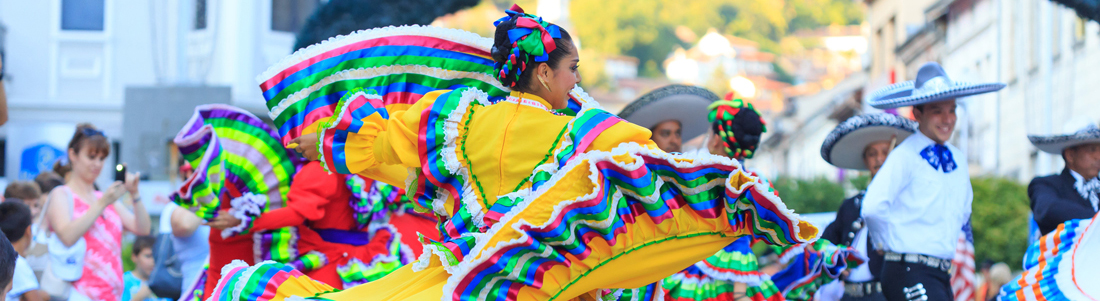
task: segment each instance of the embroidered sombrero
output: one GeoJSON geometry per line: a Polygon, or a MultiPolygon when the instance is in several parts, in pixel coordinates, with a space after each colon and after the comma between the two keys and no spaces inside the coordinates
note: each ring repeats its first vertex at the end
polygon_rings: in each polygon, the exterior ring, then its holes
{"type": "Polygon", "coordinates": [[[1094,123],[1089,123],[1082,125],[1075,126],[1068,124],[1063,130],[1069,134],[1053,135],[1048,136],[1028,135],[1030,142],[1042,151],[1053,154],[1061,155],[1063,150],[1070,147],[1083,144],[1094,143],[1100,143],[1100,128],[1094,123]]]}
{"type": "Polygon", "coordinates": [[[669,85],[654,90],[642,96],[627,106],[619,113],[620,117],[632,123],[651,129],[659,123],[670,120],[677,120],[681,122],[682,130],[682,136],[685,141],[705,133],[710,125],[707,120],[708,106],[720,97],[705,88],[683,85],[669,85]]]}
{"type": "Polygon", "coordinates": [[[882,88],[872,93],[868,102],[873,107],[880,109],[885,109],[911,106],[998,91],[1006,86],[1002,83],[982,83],[978,84],[952,81],[938,63],[930,62],[923,65],[919,70],[915,80],[903,82],[882,88]]]}
{"type": "Polygon", "coordinates": [[[876,113],[851,117],[836,127],[826,138],[821,149],[821,155],[824,160],[837,167],[849,169],[866,170],[867,167],[863,160],[863,155],[865,147],[875,141],[888,140],[896,134],[899,143],[910,135],[916,132],[918,127],[916,122],[902,117],[886,113],[876,113]]]}

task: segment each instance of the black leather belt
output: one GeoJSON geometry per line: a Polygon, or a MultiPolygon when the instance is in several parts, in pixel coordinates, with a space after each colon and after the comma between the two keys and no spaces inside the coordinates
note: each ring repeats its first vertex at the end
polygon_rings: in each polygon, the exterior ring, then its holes
{"type": "Polygon", "coordinates": [[[880,282],[874,281],[869,282],[851,283],[845,283],[845,296],[860,298],[872,295],[878,293],[882,291],[880,282]]]}
{"type": "Polygon", "coordinates": [[[902,262],[918,264],[941,270],[946,273],[950,273],[952,268],[952,264],[951,260],[944,259],[920,254],[908,254],[889,252],[885,252],[884,261],[891,262],[902,262]]]}

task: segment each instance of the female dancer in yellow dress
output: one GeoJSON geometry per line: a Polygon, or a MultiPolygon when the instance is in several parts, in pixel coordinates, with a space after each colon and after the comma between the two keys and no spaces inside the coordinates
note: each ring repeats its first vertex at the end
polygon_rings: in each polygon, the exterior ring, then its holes
{"type": "Polygon", "coordinates": [[[776,245],[803,243],[816,238],[818,230],[786,208],[764,184],[731,159],[706,155],[692,157],[661,152],[649,140],[650,132],[602,110],[578,88],[578,54],[567,32],[515,6],[497,23],[496,38],[492,41],[461,31],[413,26],[363,31],[306,48],[261,76],[261,85],[283,139],[311,158],[320,159],[330,171],[360,174],[406,186],[414,205],[440,218],[441,241],[422,240],[426,252],[417,262],[376,281],[339,291],[310,279],[282,264],[228,265],[212,300],[564,300],[594,296],[603,288],[634,288],[657,281],[715,253],[741,236],[751,236],[776,245]]]}

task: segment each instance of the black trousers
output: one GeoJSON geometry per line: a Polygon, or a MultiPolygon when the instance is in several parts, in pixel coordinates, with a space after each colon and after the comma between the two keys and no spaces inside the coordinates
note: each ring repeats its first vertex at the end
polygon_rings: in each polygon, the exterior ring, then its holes
{"type": "Polygon", "coordinates": [[[844,301],[885,301],[886,299],[882,293],[876,293],[861,297],[853,297],[846,294],[839,300],[844,301]]]}
{"type": "Polygon", "coordinates": [[[896,262],[888,261],[883,263],[883,270],[881,279],[883,293],[888,301],[948,301],[953,300],[953,294],[950,284],[950,276],[947,272],[918,263],[896,262]]]}

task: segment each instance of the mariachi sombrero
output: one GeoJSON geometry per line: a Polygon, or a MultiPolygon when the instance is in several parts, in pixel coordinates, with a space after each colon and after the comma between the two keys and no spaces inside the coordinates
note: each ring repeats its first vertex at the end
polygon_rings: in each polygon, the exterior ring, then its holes
{"type": "MultiPolygon", "coordinates": [[[[1042,151],[1053,154],[1061,155],[1063,150],[1070,147],[1083,144],[1094,143],[1100,143],[1100,129],[1094,122],[1080,127],[1074,132],[1067,134],[1045,136],[1029,135],[1028,137],[1032,144],[1042,151]]],[[[1065,131],[1067,132],[1072,131],[1072,127],[1065,131]]]]}
{"type": "Polygon", "coordinates": [[[855,116],[850,118],[838,125],[826,138],[821,149],[821,156],[827,162],[837,167],[849,169],[866,170],[867,167],[863,160],[863,153],[866,146],[876,141],[887,140],[896,135],[898,143],[917,131],[917,123],[909,119],[886,113],[877,113],[855,116]]]}
{"type": "Polygon", "coordinates": [[[683,85],[669,85],[647,93],[628,105],[619,113],[620,117],[632,123],[651,129],[659,123],[670,120],[677,120],[681,122],[683,139],[687,140],[705,134],[710,125],[707,120],[708,106],[720,97],[705,88],[683,85]]]}
{"type": "Polygon", "coordinates": [[[938,63],[928,62],[919,69],[915,80],[898,83],[878,90],[872,93],[868,102],[871,106],[880,109],[885,109],[911,106],[958,98],[997,91],[1005,87],[1004,83],[980,83],[980,84],[952,81],[938,63]]]}

